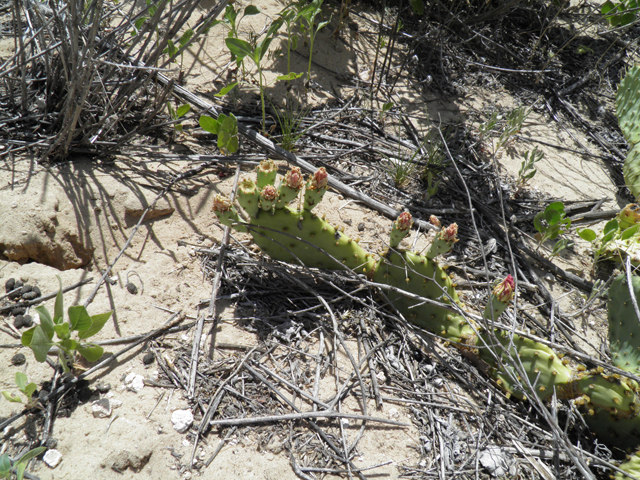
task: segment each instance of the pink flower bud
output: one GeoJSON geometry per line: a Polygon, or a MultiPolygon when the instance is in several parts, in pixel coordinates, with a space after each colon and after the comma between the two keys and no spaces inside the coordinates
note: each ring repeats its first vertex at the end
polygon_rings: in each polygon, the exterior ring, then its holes
{"type": "Polygon", "coordinates": [[[223,213],[228,212],[231,208],[232,204],[230,200],[223,196],[218,194],[214,197],[213,210],[215,212],[223,213]]]}
{"type": "Polygon", "coordinates": [[[454,223],[441,230],[439,233],[440,238],[444,241],[454,243],[458,241],[457,237],[458,229],[457,223],[454,223]]]}
{"type": "Polygon", "coordinates": [[[429,223],[438,228],[441,228],[441,223],[439,219],[434,215],[431,215],[429,219],[429,223]]]}
{"type": "Polygon", "coordinates": [[[406,231],[410,229],[412,224],[412,215],[408,212],[404,212],[400,214],[395,222],[396,229],[402,231],[406,231]]]}
{"type": "Polygon", "coordinates": [[[313,175],[311,179],[310,186],[309,188],[313,190],[320,190],[327,187],[328,183],[328,175],[324,167],[320,167],[313,175]]]}
{"type": "Polygon", "coordinates": [[[265,200],[270,201],[274,201],[276,198],[278,193],[276,188],[272,185],[266,185],[261,192],[261,197],[265,200]]]}
{"type": "Polygon", "coordinates": [[[515,294],[515,282],[512,276],[509,274],[504,280],[496,285],[493,290],[493,293],[498,300],[504,303],[510,302],[513,298],[515,294]]]}
{"type": "Polygon", "coordinates": [[[292,167],[290,171],[285,175],[284,180],[285,184],[290,188],[297,190],[301,189],[304,181],[303,176],[299,167],[292,167]]]}

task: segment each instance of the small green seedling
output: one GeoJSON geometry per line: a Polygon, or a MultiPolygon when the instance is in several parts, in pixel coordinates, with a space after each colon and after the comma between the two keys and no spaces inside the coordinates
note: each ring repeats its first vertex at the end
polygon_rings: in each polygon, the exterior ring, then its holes
{"type": "Polygon", "coordinates": [[[516,191],[515,195],[517,196],[521,189],[525,187],[529,181],[534,177],[537,172],[535,165],[538,162],[544,157],[544,153],[538,150],[536,145],[533,150],[525,152],[523,156],[524,159],[521,164],[516,184],[516,191]]]}
{"type": "Polygon", "coordinates": [[[38,399],[33,397],[33,395],[37,389],[37,385],[34,383],[28,383],[28,378],[23,372],[16,372],[15,379],[16,385],[25,398],[25,401],[19,396],[7,391],[2,391],[2,395],[10,402],[17,403],[21,403],[25,404],[27,408],[33,408],[37,406],[38,399]]]}
{"type": "MultiPolygon", "coordinates": [[[[566,215],[564,209],[564,204],[561,202],[554,202],[547,206],[543,212],[539,212],[534,219],[534,226],[538,233],[537,237],[538,241],[538,247],[545,242],[551,240],[555,240],[559,235],[568,233],[571,226],[571,220],[566,215]]],[[[552,256],[557,255],[562,250],[571,244],[563,238],[554,245],[552,256]]]]}
{"type": "Polygon", "coordinates": [[[277,122],[280,128],[280,145],[284,150],[293,151],[297,142],[304,134],[307,130],[300,128],[305,116],[310,111],[311,107],[301,109],[296,112],[292,102],[286,102],[285,107],[281,110],[273,106],[273,110],[275,114],[277,122]]]}
{"type": "Polygon", "coordinates": [[[427,201],[431,198],[437,194],[441,180],[435,180],[435,176],[434,172],[430,170],[426,170],[424,176],[423,174],[423,179],[426,183],[426,190],[423,195],[423,200],[427,201]]]}
{"type": "Polygon", "coordinates": [[[11,479],[15,475],[18,480],[22,480],[29,460],[36,457],[46,451],[47,447],[37,447],[27,452],[16,460],[12,461],[9,456],[10,455],[4,454],[0,455],[0,479],[11,479]]]}
{"type": "Polygon", "coordinates": [[[31,348],[37,361],[44,362],[49,352],[54,346],[58,348],[59,359],[65,373],[74,366],[74,362],[77,352],[89,362],[94,362],[100,359],[104,352],[103,347],[83,341],[97,334],[103,327],[112,315],[112,311],[101,314],[90,316],[84,306],[73,306],[68,308],[68,320],[64,321],[64,311],[62,285],[59,277],[60,288],[56,298],[53,318],[44,306],[40,306],[35,309],[40,318],[40,324],[24,332],[21,339],[23,345],[31,348]]]}
{"type": "MultiPolygon", "coordinates": [[[[176,45],[170,38],[167,43],[167,47],[163,51],[164,54],[168,54],[172,60],[177,62],[177,58],[175,58],[179,51],[189,43],[194,34],[193,29],[189,28],[181,35],[178,41],[178,45],[176,45]]],[[[181,53],[181,59],[180,64],[182,69],[183,56],[181,53]]]]}
{"type": "Polygon", "coordinates": [[[314,42],[318,32],[323,28],[330,23],[330,20],[322,21],[318,23],[317,28],[315,25],[316,18],[321,12],[321,7],[324,0],[314,0],[299,11],[297,19],[301,21],[300,26],[302,32],[308,36],[309,48],[309,57],[307,77],[307,84],[310,85],[310,79],[312,60],[314,42]]]}
{"type": "Polygon", "coordinates": [[[199,123],[204,130],[217,136],[217,147],[226,155],[234,154],[238,149],[239,145],[238,138],[238,129],[236,117],[231,112],[228,116],[221,113],[217,119],[204,115],[200,116],[199,123]]]}
{"type": "Polygon", "coordinates": [[[186,115],[190,110],[190,105],[186,104],[181,105],[176,109],[174,109],[170,102],[167,102],[167,107],[170,116],[175,123],[174,124],[175,131],[183,131],[183,125],[178,120],[186,115]]]}
{"type": "Polygon", "coordinates": [[[602,4],[601,12],[605,17],[611,27],[626,26],[634,21],[640,8],[640,0],[628,0],[616,1],[608,0],[602,4]]]}

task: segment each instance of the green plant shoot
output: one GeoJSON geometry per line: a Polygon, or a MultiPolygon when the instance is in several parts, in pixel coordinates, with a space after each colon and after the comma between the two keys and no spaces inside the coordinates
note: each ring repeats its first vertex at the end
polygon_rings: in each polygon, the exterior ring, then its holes
{"type": "Polygon", "coordinates": [[[235,116],[231,113],[227,115],[220,113],[217,119],[204,115],[200,117],[199,122],[200,126],[206,131],[217,136],[217,147],[226,155],[232,154],[237,151],[239,146],[237,120],[235,116]]]}
{"type": "MultiPolygon", "coordinates": [[[[554,202],[547,206],[545,210],[537,214],[534,219],[534,226],[538,233],[537,237],[539,246],[545,242],[551,240],[555,240],[559,235],[568,233],[571,225],[571,220],[565,214],[563,202],[554,202]]],[[[559,245],[555,246],[552,252],[552,256],[557,255],[563,249],[569,246],[569,242],[563,241],[558,241],[559,245]]]]}
{"type": "Polygon", "coordinates": [[[105,351],[101,346],[85,342],[83,341],[97,334],[103,327],[112,315],[112,311],[101,314],[90,316],[84,306],[73,306],[68,308],[68,320],[64,321],[63,312],[64,308],[63,303],[62,283],[59,277],[60,288],[56,298],[53,318],[44,305],[35,308],[40,318],[40,324],[24,332],[21,339],[23,345],[31,348],[37,361],[44,362],[49,352],[53,347],[57,347],[60,362],[65,372],[69,371],[77,353],[90,362],[94,362],[100,359],[105,351]]]}
{"type": "Polygon", "coordinates": [[[29,460],[36,457],[46,451],[47,447],[38,447],[29,451],[14,461],[11,461],[9,455],[5,454],[0,455],[0,479],[11,479],[15,473],[17,480],[22,480],[29,460]]]}
{"type": "Polygon", "coordinates": [[[314,41],[318,32],[328,24],[330,23],[330,19],[328,20],[319,22],[317,26],[315,26],[316,16],[321,13],[321,7],[324,0],[313,0],[313,1],[301,9],[298,14],[297,19],[301,21],[301,30],[308,35],[309,43],[309,57],[307,77],[307,82],[310,86],[310,79],[314,41]]]}
{"type": "Polygon", "coordinates": [[[37,389],[37,385],[34,383],[28,383],[28,378],[23,372],[16,372],[15,379],[16,386],[26,399],[25,401],[19,396],[7,391],[1,391],[7,401],[15,403],[21,403],[25,404],[27,408],[34,408],[37,404],[37,398],[33,398],[33,394],[37,389]]]}

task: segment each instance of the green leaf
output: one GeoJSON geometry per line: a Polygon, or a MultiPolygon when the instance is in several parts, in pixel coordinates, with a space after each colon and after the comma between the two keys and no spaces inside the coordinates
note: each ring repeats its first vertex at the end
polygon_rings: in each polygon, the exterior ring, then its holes
{"type": "Polygon", "coordinates": [[[24,476],[24,473],[26,469],[26,463],[21,463],[18,465],[16,465],[16,480],[23,480],[24,476]]]}
{"type": "Polygon", "coordinates": [[[176,113],[173,107],[170,102],[167,102],[167,108],[172,119],[177,119],[176,113]]]}
{"type": "Polygon", "coordinates": [[[50,337],[44,332],[41,325],[40,326],[36,326],[33,332],[33,336],[29,346],[32,350],[37,361],[41,363],[45,361],[47,357],[47,355],[53,344],[50,337]]]}
{"type": "Polygon", "coordinates": [[[16,465],[19,464],[25,464],[30,460],[38,456],[43,453],[47,450],[47,447],[41,446],[43,447],[38,447],[31,450],[27,452],[16,460],[16,465]]]}
{"type": "Polygon", "coordinates": [[[177,108],[177,118],[180,118],[187,114],[190,110],[190,108],[191,108],[189,104],[184,104],[177,108]]]}
{"type": "Polygon", "coordinates": [[[229,50],[240,59],[245,58],[243,57],[247,56],[253,57],[253,50],[250,44],[242,39],[234,38],[226,38],[225,42],[229,50]]]}
{"type": "MultiPolygon", "coordinates": [[[[238,85],[238,82],[234,82],[224,87],[216,94],[213,96],[220,97],[224,96],[227,94],[232,90],[238,85]]],[[[206,129],[205,127],[205,130],[210,131],[206,129]]],[[[209,133],[213,133],[215,132],[211,132],[209,133]]],[[[217,132],[214,133],[217,134],[217,132]]],[[[209,118],[211,117],[206,117],[209,118]]]]}
{"type": "Polygon", "coordinates": [[[85,339],[90,337],[96,334],[101,330],[112,315],[112,311],[110,311],[105,313],[92,316],[91,319],[91,327],[83,331],[79,331],[78,336],[81,339],[85,339]]]}
{"type": "Polygon", "coordinates": [[[323,28],[330,23],[330,20],[328,20],[319,23],[317,28],[316,31],[317,32],[323,28]]]}
{"type": "Polygon", "coordinates": [[[593,242],[596,238],[597,236],[593,229],[583,228],[585,229],[579,229],[577,232],[580,237],[584,240],[589,242],[593,242]]]}
{"type": "Polygon", "coordinates": [[[564,213],[564,204],[561,202],[553,202],[546,207],[545,211],[550,210],[554,210],[560,213],[564,213]]]}
{"type": "Polygon", "coordinates": [[[33,394],[37,389],[39,387],[34,383],[33,382],[28,384],[25,388],[21,390],[24,395],[30,400],[33,394]]]}
{"type": "Polygon", "coordinates": [[[245,16],[249,16],[259,14],[260,12],[260,10],[254,5],[247,5],[249,6],[245,7],[243,15],[245,16]]]}
{"type": "Polygon", "coordinates": [[[277,77],[277,80],[282,81],[291,81],[299,78],[304,75],[304,72],[302,73],[291,72],[286,75],[282,75],[277,77]]]}
{"type": "Polygon", "coordinates": [[[52,340],[54,335],[54,324],[52,319],[48,312],[44,306],[40,306],[35,308],[36,312],[40,315],[40,325],[44,332],[48,336],[49,340],[52,340]]]}
{"type": "Polygon", "coordinates": [[[68,312],[69,319],[71,330],[85,330],[91,326],[91,318],[88,313],[85,307],[81,305],[69,307],[68,312]]]}
{"type": "Polygon", "coordinates": [[[16,372],[15,377],[15,382],[17,387],[22,391],[26,388],[28,382],[28,378],[27,377],[24,373],[20,372],[16,372]]]}
{"type": "Polygon", "coordinates": [[[200,127],[206,131],[215,135],[219,135],[220,127],[219,121],[211,117],[204,115],[202,115],[199,120],[200,127]]]}
{"type": "Polygon", "coordinates": [[[0,475],[4,478],[8,478],[11,473],[11,468],[12,466],[11,461],[8,455],[7,454],[3,454],[1,455],[0,456],[0,475]]]}
{"type": "Polygon", "coordinates": [[[105,350],[100,346],[92,344],[83,344],[78,346],[77,350],[87,361],[92,362],[98,361],[102,356],[105,350]]]}
{"type": "Polygon", "coordinates": [[[2,394],[7,401],[14,403],[24,403],[20,397],[14,394],[7,391],[2,391],[2,394]]]}
{"type": "Polygon", "coordinates": [[[21,342],[23,346],[29,347],[32,341],[33,335],[36,327],[33,327],[28,330],[24,331],[21,338],[21,342]]]}
{"type": "Polygon", "coordinates": [[[547,208],[544,213],[544,217],[550,226],[557,224],[561,219],[561,213],[554,209],[551,209],[547,208]]]}
{"type": "Polygon", "coordinates": [[[183,34],[180,38],[180,41],[181,47],[184,47],[190,40],[193,37],[194,33],[193,29],[189,28],[183,34]]]}
{"type": "Polygon", "coordinates": [[[57,336],[60,340],[64,340],[68,338],[69,338],[71,330],[70,325],[69,323],[65,322],[66,323],[59,324],[54,326],[54,329],[57,336]]]}
{"type": "Polygon", "coordinates": [[[606,235],[619,229],[619,225],[617,219],[616,220],[615,218],[611,220],[604,226],[603,231],[603,235],[606,235]]]}
{"type": "Polygon", "coordinates": [[[542,222],[542,220],[544,217],[544,212],[540,212],[535,215],[533,222],[535,229],[540,233],[544,233],[544,226],[542,222]]]}
{"type": "Polygon", "coordinates": [[[59,348],[60,348],[70,355],[71,355],[77,350],[79,346],[79,341],[78,343],[75,339],[68,338],[58,343],[59,348]]]}
{"type": "Polygon", "coordinates": [[[636,224],[626,229],[622,232],[621,237],[622,240],[626,240],[634,236],[638,233],[638,231],[640,228],[640,224],[636,224]]]}
{"type": "Polygon", "coordinates": [[[56,298],[54,309],[54,313],[53,322],[54,324],[61,323],[64,315],[63,294],[62,282],[59,276],[57,276],[60,287],[56,298]]]}

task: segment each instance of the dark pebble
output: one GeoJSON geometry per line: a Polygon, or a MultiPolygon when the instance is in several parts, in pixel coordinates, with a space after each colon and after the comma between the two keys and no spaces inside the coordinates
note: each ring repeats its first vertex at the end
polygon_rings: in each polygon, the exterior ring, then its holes
{"type": "Polygon", "coordinates": [[[23,318],[23,327],[27,328],[31,328],[32,327],[34,323],[33,319],[31,315],[24,315],[23,318]]]}
{"type": "Polygon", "coordinates": [[[26,293],[31,292],[33,287],[32,286],[27,284],[27,285],[22,286],[21,291],[20,290],[21,295],[24,295],[26,293]]]}
{"type": "Polygon", "coordinates": [[[365,226],[364,223],[360,223],[357,225],[358,231],[360,231],[361,232],[365,230],[365,226]]]}
{"type": "Polygon", "coordinates": [[[14,327],[17,329],[24,327],[24,316],[22,315],[16,315],[14,319],[14,327]]]}
{"type": "Polygon", "coordinates": [[[5,283],[5,288],[6,292],[10,292],[10,291],[14,290],[15,286],[15,278],[9,278],[5,283]]]}
{"type": "Polygon", "coordinates": [[[111,389],[111,385],[109,383],[99,382],[95,387],[96,389],[99,393],[104,394],[108,393],[111,389]]]}
{"type": "Polygon", "coordinates": [[[126,288],[131,294],[136,295],[138,292],[136,285],[130,282],[127,282],[125,286],[126,288]]]}
{"type": "Polygon", "coordinates": [[[55,448],[58,444],[58,440],[52,437],[49,437],[45,442],[43,446],[47,447],[47,448],[51,449],[55,448]]]}
{"type": "Polygon", "coordinates": [[[26,311],[26,307],[14,307],[11,311],[11,312],[13,316],[24,315],[26,311]]]}
{"type": "Polygon", "coordinates": [[[154,353],[150,352],[144,355],[142,360],[144,365],[149,365],[153,363],[155,358],[155,357],[154,353]]]}
{"type": "Polygon", "coordinates": [[[35,292],[34,291],[30,291],[25,293],[24,294],[23,292],[21,296],[23,300],[32,300],[36,298],[38,298],[39,295],[35,292]]]}
{"type": "Polygon", "coordinates": [[[23,365],[26,361],[26,357],[25,355],[21,353],[17,353],[12,357],[11,361],[12,365],[16,366],[23,365]]]}

